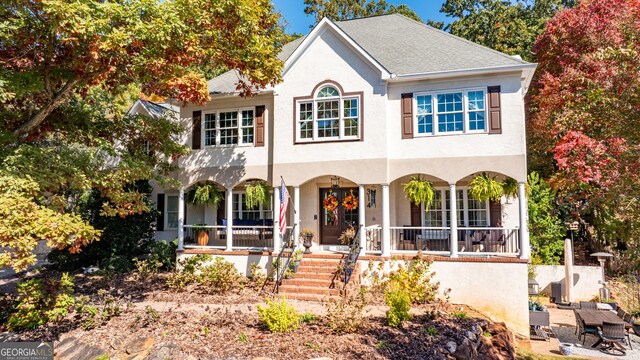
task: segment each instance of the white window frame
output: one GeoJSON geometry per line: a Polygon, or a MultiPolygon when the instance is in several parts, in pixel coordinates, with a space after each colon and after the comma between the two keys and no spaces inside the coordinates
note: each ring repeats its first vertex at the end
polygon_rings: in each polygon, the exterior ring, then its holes
{"type": "Polygon", "coordinates": [[[204,148],[217,147],[240,147],[255,146],[256,128],[255,111],[255,107],[244,107],[240,108],[236,108],[202,111],[201,140],[201,144],[204,144],[204,148]],[[237,129],[238,143],[236,144],[221,144],[220,113],[229,113],[231,112],[235,112],[237,117],[237,126],[234,128],[237,129]],[[251,111],[253,114],[253,142],[249,143],[244,143],[243,141],[242,130],[251,127],[242,126],[242,111],[251,111]],[[205,119],[207,114],[215,114],[215,144],[211,145],[206,145],[206,134],[207,130],[205,127],[206,121],[205,119]]]}
{"type": "MultiPolygon", "coordinates": [[[[232,212],[234,219],[238,219],[243,220],[243,214],[242,203],[244,202],[243,198],[245,194],[245,191],[234,191],[232,195],[238,195],[236,202],[236,198],[232,196],[233,203],[232,206],[232,212]],[[237,213],[238,217],[234,217],[237,213]],[[238,208],[234,208],[235,205],[238,208]]],[[[268,214],[273,218],[273,200],[271,200],[270,203],[268,210],[264,208],[266,207],[262,204],[259,205],[257,209],[247,210],[253,212],[259,211],[260,215],[268,214]]],[[[269,191],[270,199],[273,197],[273,193],[269,191]]],[[[271,218],[265,218],[263,219],[274,220],[271,218]]]]}
{"type": "Polygon", "coordinates": [[[179,209],[180,205],[179,196],[178,194],[165,194],[165,201],[164,218],[165,230],[177,230],[179,226],[179,222],[180,220],[178,215],[178,223],[176,227],[171,227],[169,226],[168,217],[170,211],[169,210],[169,198],[171,197],[175,197],[178,205],[177,204],[178,208],[174,211],[171,211],[179,214],[179,209]]]}
{"type": "MultiPolygon", "coordinates": [[[[413,108],[413,126],[415,130],[413,136],[416,137],[425,137],[443,135],[474,134],[481,134],[488,133],[488,102],[488,92],[486,88],[478,87],[472,87],[474,88],[450,89],[439,91],[418,92],[414,93],[412,104],[413,108]],[[454,94],[452,93],[462,93],[463,97],[462,101],[463,117],[463,127],[461,131],[439,131],[438,127],[439,123],[438,115],[443,113],[439,113],[437,107],[437,99],[438,95],[454,94]],[[483,91],[484,95],[484,129],[478,130],[470,130],[469,115],[469,107],[468,92],[483,91]],[[432,114],[433,122],[432,127],[433,131],[430,133],[418,133],[418,96],[431,96],[432,114]]],[[[470,111],[474,113],[479,111],[470,111]]]]}
{"type": "MultiPolygon", "coordinates": [[[[469,205],[468,200],[470,196],[468,187],[457,187],[456,191],[462,191],[463,196],[462,200],[463,204],[463,209],[457,209],[458,213],[463,212],[463,218],[461,222],[458,218],[458,226],[469,227],[469,205]]],[[[446,206],[448,198],[446,193],[451,189],[447,188],[434,188],[434,191],[439,191],[441,195],[441,209],[442,223],[441,227],[447,227],[447,222],[449,218],[449,211],[446,206]]],[[[490,208],[489,201],[485,201],[485,210],[487,222],[487,226],[473,226],[476,227],[491,227],[490,208]]],[[[426,227],[425,223],[426,221],[426,212],[424,202],[421,205],[421,223],[423,227],[426,227]]]]}
{"type": "Polygon", "coordinates": [[[300,143],[332,141],[361,140],[362,136],[362,97],[359,95],[349,95],[345,96],[338,87],[332,84],[326,84],[318,89],[313,95],[313,98],[303,99],[296,100],[295,114],[296,122],[296,142],[300,143]],[[318,119],[317,115],[319,102],[332,101],[338,100],[338,117],[339,129],[338,136],[328,137],[318,137],[318,121],[323,121],[318,119]],[[345,136],[345,118],[355,118],[351,116],[344,117],[344,100],[357,99],[358,123],[357,130],[358,136],[345,136]],[[302,120],[300,116],[300,104],[312,103],[312,121],[313,127],[312,138],[302,138],[300,133],[301,129],[301,122],[310,120],[302,120]],[[318,97],[319,92],[328,87],[332,87],[337,90],[339,96],[325,97],[318,97]]]}

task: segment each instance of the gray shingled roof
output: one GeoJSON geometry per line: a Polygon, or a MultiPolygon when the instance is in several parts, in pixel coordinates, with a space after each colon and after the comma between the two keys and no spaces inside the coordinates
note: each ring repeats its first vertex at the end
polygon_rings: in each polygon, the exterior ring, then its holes
{"type": "MultiPolygon", "coordinates": [[[[499,67],[530,64],[517,57],[511,56],[474,43],[397,14],[391,14],[336,22],[335,24],[365,51],[390,72],[399,76],[405,75],[499,67]]],[[[234,69],[213,79],[208,82],[210,93],[233,93],[240,76],[234,69]]],[[[283,62],[290,56],[305,38],[305,36],[283,46],[279,57],[283,62]]]]}
{"type": "Polygon", "coordinates": [[[175,110],[171,109],[160,104],[145,100],[141,99],[138,100],[141,104],[149,113],[151,117],[159,118],[160,117],[167,115],[167,113],[172,112],[176,112],[175,110]]]}
{"type": "MultiPolygon", "coordinates": [[[[240,78],[240,74],[235,70],[230,70],[212,79],[207,82],[209,93],[217,94],[218,93],[231,93],[235,92],[237,84],[240,78]]],[[[286,61],[304,39],[305,37],[303,36],[284,45],[279,53],[278,58],[282,61],[286,61]]]]}
{"type": "Polygon", "coordinates": [[[503,66],[528,64],[527,62],[460,38],[397,14],[392,14],[337,22],[335,24],[391,73],[398,75],[421,74],[434,72],[462,70],[503,66]]]}

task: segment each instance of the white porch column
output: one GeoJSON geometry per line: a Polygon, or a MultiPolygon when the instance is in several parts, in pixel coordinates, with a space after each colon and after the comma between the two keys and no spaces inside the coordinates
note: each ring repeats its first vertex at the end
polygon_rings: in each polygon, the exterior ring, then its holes
{"type": "Polygon", "coordinates": [[[178,216],[178,246],[177,250],[184,250],[184,221],[185,213],[184,215],[185,205],[185,194],[184,187],[181,187],[179,193],[178,216]]]}
{"type": "Polygon", "coordinates": [[[293,233],[294,239],[294,244],[298,245],[299,241],[300,233],[300,191],[299,186],[294,186],[293,191],[294,189],[294,235],[293,233]]]}
{"type": "Polygon", "coordinates": [[[273,240],[274,252],[279,252],[281,247],[282,241],[280,234],[279,224],[280,202],[280,189],[278,185],[273,188],[273,221],[273,240]]]}
{"type": "Polygon", "coordinates": [[[365,206],[364,202],[365,196],[365,189],[364,185],[359,185],[358,192],[358,198],[359,202],[358,209],[358,214],[360,231],[359,233],[361,250],[360,248],[360,255],[365,255],[365,250],[367,247],[366,239],[365,210],[365,206]]]}
{"type": "Polygon", "coordinates": [[[382,244],[382,256],[388,257],[390,256],[391,248],[390,219],[390,207],[389,184],[382,184],[382,244]]]}
{"type": "Polygon", "coordinates": [[[233,203],[232,188],[226,188],[226,199],[225,203],[226,207],[226,217],[227,221],[226,228],[226,246],[225,251],[231,251],[233,246],[233,227],[232,229],[233,223],[233,203]]]}
{"type": "Polygon", "coordinates": [[[457,202],[456,198],[457,194],[456,185],[454,182],[453,184],[449,184],[450,188],[450,211],[449,215],[451,236],[450,237],[450,257],[454,258],[458,258],[458,236],[457,221],[458,223],[457,214],[457,202]]]}
{"type": "Polygon", "coordinates": [[[519,215],[520,216],[519,223],[520,252],[520,259],[530,259],[530,247],[528,225],[528,211],[526,195],[525,182],[519,182],[518,185],[519,215]]]}

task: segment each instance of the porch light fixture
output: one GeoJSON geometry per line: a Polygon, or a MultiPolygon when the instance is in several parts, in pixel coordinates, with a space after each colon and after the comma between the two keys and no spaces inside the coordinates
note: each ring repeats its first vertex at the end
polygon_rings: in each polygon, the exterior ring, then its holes
{"type": "Polygon", "coordinates": [[[340,188],[340,177],[334,176],[335,177],[331,177],[331,187],[334,188],[340,188]]]}

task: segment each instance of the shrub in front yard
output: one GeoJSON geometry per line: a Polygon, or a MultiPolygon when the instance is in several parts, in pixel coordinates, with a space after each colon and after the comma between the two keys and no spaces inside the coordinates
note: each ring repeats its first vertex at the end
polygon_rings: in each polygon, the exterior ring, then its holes
{"type": "Polygon", "coordinates": [[[352,333],[357,331],[363,323],[364,316],[363,312],[366,305],[367,305],[366,290],[362,287],[357,293],[350,296],[341,296],[337,301],[330,301],[326,303],[327,311],[327,324],[334,332],[341,333],[352,333]]]}
{"type": "Polygon", "coordinates": [[[12,330],[34,329],[49,322],[60,322],[63,318],[67,316],[70,309],[75,304],[75,298],[72,293],[73,293],[74,284],[71,276],[65,273],[58,279],[31,279],[23,281],[17,285],[17,289],[18,295],[15,310],[9,317],[7,323],[8,327],[12,330]]]}
{"type": "Polygon", "coordinates": [[[182,291],[187,286],[197,281],[198,280],[197,273],[203,268],[203,263],[211,260],[212,259],[211,255],[196,255],[179,261],[173,272],[171,273],[166,282],[168,287],[176,291],[182,291]]]}
{"type": "Polygon", "coordinates": [[[410,319],[411,315],[409,313],[411,306],[411,300],[409,294],[403,290],[391,290],[386,292],[385,293],[385,301],[390,308],[389,309],[386,314],[388,325],[394,327],[402,327],[403,322],[410,319]]]}
{"type": "Polygon", "coordinates": [[[202,284],[206,291],[213,292],[223,293],[239,286],[242,278],[240,274],[233,264],[220,257],[216,257],[213,263],[203,267],[199,276],[199,282],[202,284]]]}
{"type": "Polygon", "coordinates": [[[258,311],[260,320],[267,329],[272,332],[287,332],[292,331],[298,328],[300,321],[300,315],[293,306],[288,304],[285,299],[281,299],[279,302],[266,299],[266,307],[258,305],[258,311]]]}
{"type": "Polygon", "coordinates": [[[430,261],[422,259],[422,255],[420,252],[408,266],[400,265],[398,269],[390,274],[387,279],[383,282],[383,288],[387,291],[403,290],[409,296],[411,303],[423,303],[432,302],[436,299],[439,283],[431,283],[434,273],[430,271],[430,261]]]}

